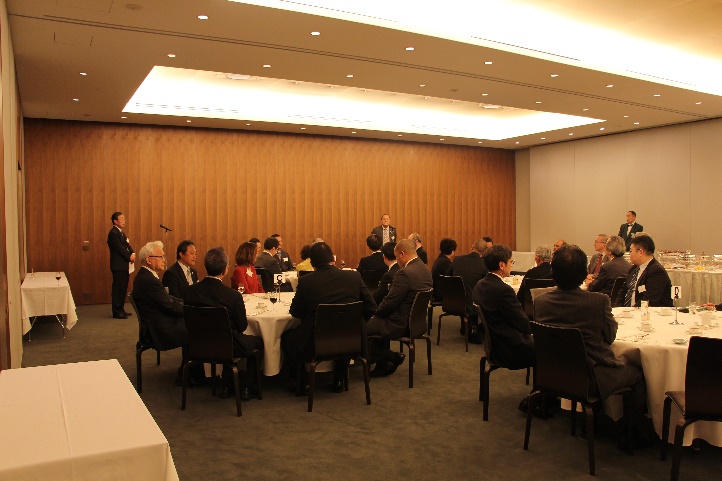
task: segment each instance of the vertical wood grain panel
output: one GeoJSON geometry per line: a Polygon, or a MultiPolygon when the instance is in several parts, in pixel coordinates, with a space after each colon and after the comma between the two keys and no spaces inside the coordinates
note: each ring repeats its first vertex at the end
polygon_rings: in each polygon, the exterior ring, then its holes
{"type": "Polygon", "coordinates": [[[62,270],[67,273],[78,304],[109,303],[111,282],[106,241],[112,211],[123,210],[128,220],[126,231],[136,251],[149,240],[163,240],[169,259],[173,263],[176,244],[187,237],[196,241],[199,253],[198,271],[205,276],[202,258],[207,249],[222,244],[232,258],[239,244],[254,236],[263,239],[275,232],[282,234],[285,248],[297,263],[301,246],[321,235],[350,267],[368,252],[364,241],[383,213],[389,213],[401,238],[418,231],[431,258],[437,257],[440,238],[453,237],[459,245],[459,253],[465,253],[476,238],[490,234],[496,242],[515,247],[515,195],[513,151],[494,149],[270,133],[25,119],[25,150],[28,254],[29,267],[37,271],[62,270]],[[165,237],[160,222],[174,230],[165,237]],[[90,240],[90,250],[82,251],[82,241],[90,240]]]}

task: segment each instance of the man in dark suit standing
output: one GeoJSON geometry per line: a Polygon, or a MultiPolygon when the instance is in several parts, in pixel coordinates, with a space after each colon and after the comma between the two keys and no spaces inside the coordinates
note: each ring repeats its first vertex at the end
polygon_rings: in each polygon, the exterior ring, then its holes
{"type": "Polygon", "coordinates": [[[124,310],[125,299],[127,294],[130,274],[130,265],[135,262],[135,254],[126,235],[122,230],[124,228],[126,220],[123,212],[114,212],[111,217],[112,227],[108,234],[107,241],[110,251],[110,266],[113,278],[112,287],[112,318],[125,319],[132,314],[124,310]]]}
{"type": "Polygon", "coordinates": [[[416,248],[417,255],[424,264],[428,264],[428,256],[422,244],[422,239],[418,233],[413,233],[409,235],[408,239],[414,241],[416,248]]]}
{"type": "Polygon", "coordinates": [[[622,238],[625,241],[626,249],[629,252],[632,239],[634,235],[640,232],[643,232],[643,226],[637,223],[636,222],[636,212],[629,210],[626,215],[626,223],[622,224],[620,227],[618,236],[622,238]]]}
{"type": "Polygon", "coordinates": [[[539,245],[535,251],[535,260],[536,266],[528,271],[525,275],[523,279],[517,295],[518,301],[523,305],[529,288],[526,282],[527,279],[552,279],[551,257],[552,255],[551,250],[548,245],[539,245]]]}
{"type": "Polygon", "coordinates": [[[374,227],[371,233],[378,236],[381,240],[383,244],[389,242],[397,242],[396,233],[396,228],[390,225],[390,217],[387,213],[381,216],[381,225],[374,227]]]}
{"type": "Polygon", "coordinates": [[[480,343],[482,340],[478,331],[478,320],[477,315],[473,307],[472,292],[477,283],[489,273],[482,256],[487,249],[487,245],[485,239],[478,239],[472,246],[470,253],[466,255],[455,256],[453,260],[450,275],[462,277],[466,295],[466,313],[469,323],[470,331],[469,338],[469,342],[480,343]]]}
{"type": "Polygon", "coordinates": [[[280,234],[273,234],[271,237],[276,239],[279,243],[278,249],[275,256],[277,261],[280,266],[282,271],[285,272],[293,270],[294,268],[290,255],[287,251],[283,250],[283,242],[282,238],[280,234]]]}
{"type": "Polygon", "coordinates": [[[655,244],[649,235],[637,235],[631,240],[630,261],[634,267],[629,270],[626,282],[618,294],[615,306],[640,307],[642,300],[649,301],[649,307],[673,307],[673,300],[671,296],[671,281],[665,269],[654,257],[655,244]]]}
{"type": "MultiPolygon", "coordinates": [[[[339,269],[334,265],[334,258],[332,250],[324,241],[310,246],[310,259],[315,271],[300,278],[295,295],[290,307],[290,315],[303,321],[297,328],[286,331],[281,338],[290,373],[293,375],[301,364],[311,360],[314,350],[314,329],[318,304],[335,304],[362,301],[365,319],[370,318],[376,308],[376,304],[358,272],[339,269]]],[[[348,365],[348,361],[336,361],[334,371],[333,391],[338,393],[342,391],[344,373],[348,365]]]]}
{"type": "MultiPolygon", "coordinates": [[[[242,390],[242,398],[246,400],[250,399],[252,386],[256,386],[253,350],[263,350],[263,342],[261,337],[243,334],[248,325],[243,297],[239,292],[223,284],[223,279],[229,272],[229,257],[221,246],[209,250],[205,255],[204,264],[208,275],[201,281],[186,288],[184,295],[184,303],[189,306],[206,307],[224,307],[228,311],[233,339],[233,356],[247,358],[247,366],[244,386],[242,390]]],[[[224,366],[223,377],[226,387],[225,395],[229,395],[233,388],[232,370],[224,366]]]]}
{"type": "Polygon", "coordinates": [[[373,295],[375,302],[376,300],[377,305],[381,303],[388,293],[394,277],[400,268],[396,259],[394,251],[396,243],[390,242],[383,245],[381,249],[385,264],[388,268],[387,272],[384,273],[379,282],[378,288],[373,295]]]}
{"type": "Polygon", "coordinates": [[[179,243],[176,252],[177,262],[165,271],[162,281],[164,286],[168,288],[168,294],[182,300],[186,288],[198,282],[198,277],[196,269],[194,268],[197,256],[195,244],[190,240],[184,240],[179,243]]]}
{"type": "Polygon", "coordinates": [[[617,390],[626,387],[631,387],[636,420],[639,423],[643,409],[646,405],[646,392],[642,368],[616,357],[610,345],[616,339],[617,323],[613,317],[609,297],[600,293],[586,292],[579,287],[586,276],[586,255],[577,245],[568,245],[561,248],[556,252],[552,261],[553,277],[557,285],[557,289],[544,293],[536,299],[534,307],[534,318],[536,322],[554,326],[576,328],[581,330],[589,363],[593,370],[598,394],[604,399],[617,390]]]}
{"type": "Polygon", "coordinates": [[[376,234],[369,235],[366,240],[367,247],[371,250],[371,255],[361,258],[358,266],[357,271],[362,274],[367,270],[384,271],[388,269],[384,261],[383,256],[380,250],[382,245],[381,240],[376,234]]]}
{"type": "Polygon", "coordinates": [[[441,276],[449,275],[457,246],[456,241],[450,238],[443,238],[440,242],[440,253],[432,266],[431,272],[433,280],[433,301],[442,301],[442,294],[440,280],[441,276]]]}
{"type": "MultiPolygon", "coordinates": [[[[614,236],[609,238],[606,244],[605,253],[611,259],[602,265],[597,275],[590,283],[587,279],[588,292],[599,292],[611,297],[611,295],[615,280],[619,277],[626,277],[632,265],[624,259],[625,245],[624,240],[618,236],[614,236]]],[[[616,304],[613,302],[612,307],[616,304]]]]}
{"type": "Polygon", "coordinates": [[[484,252],[484,260],[489,273],[475,285],[472,294],[473,302],[479,305],[486,321],[491,339],[494,357],[491,361],[495,363],[510,369],[519,369],[533,366],[535,361],[534,344],[529,321],[514,293],[513,288],[505,283],[503,278],[509,276],[513,266],[512,252],[509,247],[499,244],[495,244],[484,252]]]}
{"type": "Polygon", "coordinates": [[[375,377],[392,375],[405,359],[405,355],[392,352],[390,348],[390,340],[398,338],[408,333],[410,313],[417,291],[432,289],[433,284],[431,274],[426,266],[417,257],[414,243],[408,239],[402,239],[395,247],[394,253],[400,268],[395,275],[389,291],[377,309],[375,314],[367,323],[367,335],[381,335],[383,339],[371,339],[370,363],[377,363],[371,375],[375,377]]]}

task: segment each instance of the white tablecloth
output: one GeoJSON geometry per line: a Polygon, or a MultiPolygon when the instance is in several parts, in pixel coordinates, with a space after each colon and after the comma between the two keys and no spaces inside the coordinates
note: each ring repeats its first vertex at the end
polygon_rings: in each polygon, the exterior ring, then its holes
{"type": "Polygon", "coordinates": [[[38,272],[31,274],[27,274],[21,286],[21,313],[24,335],[31,329],[30,317],[61,314],[66,315],[65,327],[70,330],[77,322],[76,306],[65,274],[61,272],[61,280],[55,280],[56,272],[38,272]]]}
{"type": "Polygon", "coordinates": [[[667,271],[673,286],[674,285],[682,286],[682,295],[677,305],[680,306],[685,306],[689,305],[690,301],[694,301],[698,304],[710,302],[718,304],[722,301],[722,272],[714,271],[704,271],[668,269],[667,271]]]}
{"type": "MultiPolygon", "coordinates": [[[[634,356],[638,348],[647,386],[648,405],[656,433],[661,436],[665,391],[684,390],[685,375],[688,344],[679,345],[672,342],[672,339],[689,339],[688,329],[695,321],[699,321],[699,315],[678,313],[678,319],[684,325],[670,325],[675,316],[662,316],[659,308],[652,308],[651,322],[655,330],[649,333],[640,330],[641,320],[641,311],[636,309],[632,318],[617,318],[620,323],[616,340],[612,345],[613,350],[619,356],[623,354],[634,356]]],[[[705,422],[697,422],[688,427],[685,432],[684,444],[689,446],[694,438],[700,438],[716,446],[722,446],[722,427],[721,423],[705,422]]],[[[679,418],[678,412],[673,406],[669,441],[673,441],[675,424],[679,418]]],[[[703,335],[711,337],[722,337],[722,327],[717,327],[703,331],[703,335]]],[[[623,308],[614,308],[613,310],[617,315],[623,308]]],[[[718,323],[722,320],[718,317],[713,320],[718,323]]]]}
{"type": "Polygon", "coordinates": [[[286,330],[296,327],[301,321],[292,317],[289,313],[290,304],[295,294],[282,292],[281,301],[274,305],[262,294],[244,295],[248,325],[245,334],[258,336],[262,338],[264,343],[264,375],[271,376],[279,374],[282,364],[281,336],[286,330]]]}
{"type": "Polygon", "coordinates": [[[167,440],[142,402],[116,359],[90,362],[4,370],[0,376],[0,480],[106,481],[160,481],[177,481],[178,477],[167,440]]]}

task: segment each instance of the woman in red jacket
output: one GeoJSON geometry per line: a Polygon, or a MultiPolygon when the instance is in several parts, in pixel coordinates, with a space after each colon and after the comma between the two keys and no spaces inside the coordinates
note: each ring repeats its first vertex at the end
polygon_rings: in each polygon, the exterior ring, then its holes
{"type": "Polygon", "coordinates": [[[256,245],[250,242],[246,242],[240,245],[235,255],[236,266],[233,272],[231,283],[233,288],[237,289],[242,286],[244,287],[243,293],[263,293],[265,292],[259,279],[253,264],[256,257],[256,245]]]}

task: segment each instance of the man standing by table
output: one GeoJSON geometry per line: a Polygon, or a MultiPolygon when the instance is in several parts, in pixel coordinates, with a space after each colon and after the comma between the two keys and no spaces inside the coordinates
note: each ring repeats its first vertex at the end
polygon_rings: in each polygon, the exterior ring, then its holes
{"type": "Polygon", "coordinates": [[[626,249],[629,252],[632,239],[636,233],[643,232],[643,226],[637,223],[636,222],[636,212],[629,210],[626,215],[626,223],[622,224],[620,227],[618,236],[622,238],[625,241],[626,249]]]}
{"type": "Polygon", "coordinates": [[[126,235],[123,230],[126,220],[123,212],[114,212],[111,217],[112,227],[108,234],[107,241],[110,252],[110,266],[113,278],[112,287],[112,314],[113,318],[122,319],[126,319],[132,314],[124,310],[125,299],[127,295],[130,274],[134,269],[135,253],[126,235]]]}
{"type": "Polygon", "coordinates": [[[184,292],[187,287],[198,282],[198,277],[196,269],[194,268],[196,261],[196,248],[193,241],[189,240],[184,240],[179,243],[176,252],[177,262],[167,269],[163,276],[162,282],[164,286],[168,288],[168,293],[172,296],[182,300],[184,292]]]}
{"type": "MultiPolygon", "coordinates": [[[[364,315],[367,320],[376,309],[376,304],[358,272],[351,270],[342,270],[335,267],[333,253],[328,244],[321,242],[310,247],[310,259],[315,272],[299,278],[298,286],[290,307],[290,315],[301,320],[300,326],[283,333],[282,340],[284,352],[291,376],[295,375],[299,366],[312,359],[314,351],[314,329],[318,304],[335,304],[362,301],[364,305],[364,315]]],[[[343,389],[343,380],[345,371],[348,366],[348,360],[344,361],[336,361],[334,369],[333,392],[340,393],[343,389]]]]}
{"type": "Polygon", "coordinates": [[[615,305],[629,307],[640,307],[643,300],[649,301],[649,307],[673,307],[673,301],[671,294],[671,281],[665,269],[654,257],[655,244],[649,235],[637,235],[631,240],[630,251],[630,260],[633,266],[628,272],[626,281],[618,294],[615,305]]]}
{"type": "Polygon", "coordinates": [[[396,242],[396,228],[390,225],[390,217],[387,213],[381,216],[381,225],[374,227],[371,233],[378,236],[382,240],[382,245],[388,242],[396,242]]]}

